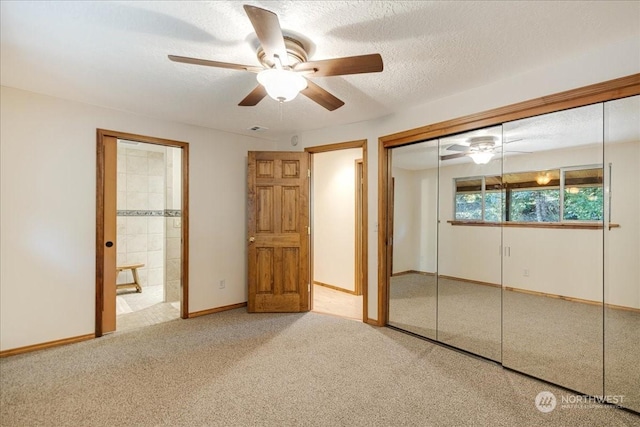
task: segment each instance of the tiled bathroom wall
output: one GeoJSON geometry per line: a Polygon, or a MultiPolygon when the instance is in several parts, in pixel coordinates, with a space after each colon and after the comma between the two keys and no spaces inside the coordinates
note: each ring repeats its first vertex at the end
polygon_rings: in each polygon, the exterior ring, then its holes
{"type": "MultiPolygon", "coordinates": [[[[141,263],[146,265],[138,270],[142,287],[153,286],[163,286],[164,302],[180,301],[181,265],[181,232],[182,228],[181,207],[181,158],[182,152],[179,148],[167,147],[141,143],[135,145],[121,140],[118,144],[117,250],[117,265],[141,263]]],[[[133,281],[131,271],[122,271],[119,276],[117,283],[128,283],[133,281]]]]}
{"type": "Polygon", "coordinates": [[[166,155],[166,182],[165,241],[166,245],[165,250],[165,300],[171,302],[180,300],[181,266],[181,232],[182,228],[181,205],[181,157],[182,151],[178,148],[174,148],[168,147],[166,155]]]}
{"type": "MultiPolygon", "coordinates": [[[[141,287],[160,285],[164,285],[165,233],[165,190],[166,162],[164,148],[160,151],[148,151],[149,144],[132,145],[120,142],[118,146],[118,175],[117,185],[118,189],[117,206],[117,265],[144,263],[145,267],[138,269],[141,287]]],[[[122,271],[119,276],[117,284],[131,282],[132,278],[130,271],[122,271]]]]}

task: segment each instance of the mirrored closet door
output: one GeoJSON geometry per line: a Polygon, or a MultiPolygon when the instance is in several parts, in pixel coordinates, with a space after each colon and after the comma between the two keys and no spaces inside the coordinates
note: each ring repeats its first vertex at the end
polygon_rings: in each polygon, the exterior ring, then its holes
{"type": "Polygon", "coordinates": [[[503,124],[390,149],[389,230],[391,253],[388,324],[501,363],[504,367],[640,412],[640,209],[640,95],[507,122],[503,124]]]}
{"type": "Polygon", "coordinates": [[[391,158],[391,168],[390,221],[393,225],[392,230],[392,259],[389,293],[389,324],[427,338],[436,339],[437,284],[436,279],[437,257],[437,207],[438,175],[438,140],[433,140],[394,149],[391,158]]]}
{"type": "Polygon", "coordinates": [[[603,336],[602,303],[603,211],[603,105],[597,104],[510,122],[503,124],[503,138],[508,141],[503,158],[504,215],[503,240],[505,250],[503,262],[503,365],[589,395],[602,395],[603,336]]]}
{"type": "Polygon", "coordinates": [[[604,296],[605,307],[604,312],[604,394],[611,400],[618,399],[623,406],[640,412],[640,172],[640,95],[604,103],[604,140],[605,202],[604,296]]]}
{"type": "Polygon", "coordinates": [[[437,335],[439,341],[497,361],[501,361],[501,229],[502,205],[501,178],[501,161],[503,146],[501,125],[440,139],[439,219],[438,246],[438,322],[437,335]]]}

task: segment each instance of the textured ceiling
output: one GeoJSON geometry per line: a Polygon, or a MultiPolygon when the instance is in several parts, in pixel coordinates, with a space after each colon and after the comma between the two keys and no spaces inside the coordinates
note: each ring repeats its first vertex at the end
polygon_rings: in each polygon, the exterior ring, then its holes
{"type": "Polygon", "coordinates": [[[238,103],[256,86],[255,73],[175,63],[166,58],[170,54],[258,66],[253,29],[239,1],[204,2],[50,2],[1,1],[1,84],[26,90],[163,119],[271,139],[306,130],[372,119],[501,79],[626,38],[640,35],[640,2],[589,2],[383,1],[259,1],[246,3],[275,11],[285,32],[302,35],[312,46],[310,59],[323,59],[380,52],[384,62],[383,73],[317,78],[312,80],[347,103],[332,113],[302,96],[284,105],[265,97],[256,107],[238,107],[238,103]],[[258,134],[246,130],[256,124],[269,129],[258,134]]]}

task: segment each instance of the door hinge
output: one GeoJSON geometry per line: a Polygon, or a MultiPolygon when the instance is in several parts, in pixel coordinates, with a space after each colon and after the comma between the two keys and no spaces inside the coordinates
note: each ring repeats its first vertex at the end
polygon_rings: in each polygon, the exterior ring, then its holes
{"type": "Polygon", "coordinates": [[[307,171],[308,178],[309,177],[310,179],[311,175],[311,172],[309,168],[307,171]]]}
{"type": "Polygon", "coordinates": [[[308,283],[308,292],[310,292],[311,288],[310,283],[308,283]]]}
{"type": "Polygon", "coordinates": [[[311,233],[311,231],[310,227],[307,227],[308,235],[312,234],[311,233]]]}

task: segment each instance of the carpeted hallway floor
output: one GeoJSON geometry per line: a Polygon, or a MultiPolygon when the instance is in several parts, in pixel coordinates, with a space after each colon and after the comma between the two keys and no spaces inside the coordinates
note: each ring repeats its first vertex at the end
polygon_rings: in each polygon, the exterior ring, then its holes
{"type": "Polygon", "coordinates": [[[244,308],[188,320],[177,320],[81,343],[7,358],[0,360],[0,425],[5,426],[540,426],[640,426],[640,416],[608,406],[562,407],[562,399],[570,394],[566,391],[504,369],[493,363],[473,358],[388,328],[376,328],[359,322],[315,313],[295,314],[248,314],[244,308]],[[553,392],[558,402],[556,409],[548,413],[539,412],[534,403],[536,395],[543,391],[553,392]]]}

